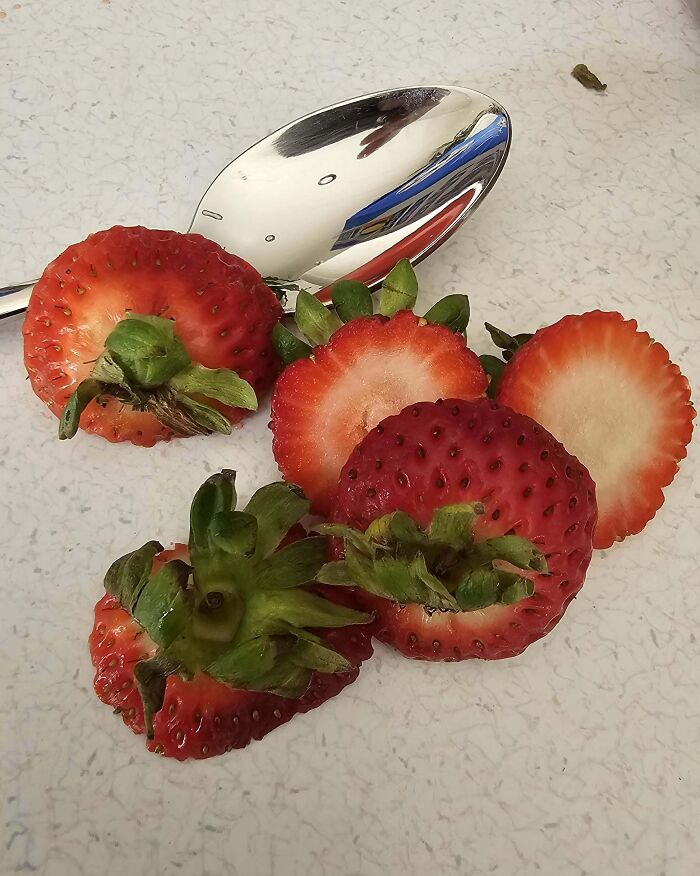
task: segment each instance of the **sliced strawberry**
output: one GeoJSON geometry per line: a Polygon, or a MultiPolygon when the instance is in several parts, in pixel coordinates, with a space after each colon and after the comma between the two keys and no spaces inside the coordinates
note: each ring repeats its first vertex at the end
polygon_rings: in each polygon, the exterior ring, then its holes
{"type": "MultiPolygon", "coordinates": [[[[336,557],[346,556],[346,561],[323,568],[318,579],[337,584],[353,579],[359,585],[354,597],[376,614],[375,635],[408,656],[432,660],[513,657],[552,629],[582,585],[592,552],[591,536],[596,518],[594,485],[586,469],[543,428],[532,420],[492,401],[451,399],[413,405],[377,425],[351,454],[342,471],[330,519],[336,524],[347,524],[368,536],[377,522],[393,512],[403,512],[428,534],[436,511],[451,506],[450,511],[471,516],[473,530],[460,529],[458,536],[465,544],[435,551],[435,545],[424,548],[421,541],[397,541],[398,553],[376,534],[369,539],[376,552],[373,560],[367,555],[359,568],[364,577],[352,579],[348,553],[357,543],[357,536],[335,544],[336,557]],[[460,577],[489,539],[510,534],[549,567],[542,575],[537,561],[515,568],[498,553],[492,566],[479,560],[473,567],[519,579],[519,591],[474,603],[477,607],[461,611],[460,577]],[[409,580],[398,575],[398,564],[393,579],[375,578],[376,565],[394,556],[413,562],[416,544],[426,559],[429,580],[444,584],[442,595],[430,592],[430,600],[384,597],[381,590],[409,580]]],[[[334,526],[321,528],[338,535],[334,526]]]]}
{"type": "MultiPolygon", "coordinates": [[[[160,316],[175,321],[175,331],[193,362],[212,369],[231,369],[260,395],[269,388],[278,370],[278,360],[271,344],[271,330],[282,313],[279,302],[250,265],[199,235],[146,229],[117,227],[97,233],[70,247],[47,267],[33,291],[23,329],[25,340],[25,362],[34,391],[59,417],[79,383],[90,375],[114,327],[130,313],[160,316]]],[[[146,447],[171,438],[174,430],[160,422],[152,412],[140,411],[107,393],[97,401],[90,401],[79,420],[82,428],[113,441],[129,441],[146,447]]],[[[213,403],[232,424],[244,417],[244,409],[213,403]]]]}
{"type": "Polygon", "coordinates": [[[312,358],[298,360],[287,367],[276,383],[272,401],[273,454],[287,481],[299,484],[311,500],[313,509],[321,515],[327,512],[342,467],[352,449],[379,421],[416,401],[432,401],[444,396],[477,397],[485,393],[487,381],[477,356],[468,349],[464,337],[440,325],[432,324],[408,311],[401,311],[390,319],[382,316],[362,317],[353,320],[335,332],[327,344],[315,348],[312,358]]]}
{"type": "Polygon", "coordinates": [[[498,400],[542,423],[587,466],[595,482],[599,514],[593,541],[594,547],[605,548],[631,534],[639,533],[664,502],[663,488],[672,482],[691,437],[695,412],[691,404],[689,384],[663,346],[638,329],[636,321],[624,319],[619,313],[595,311],[577,316],[567,316],[554,325],[540,330],[515,353],[503,372],[497,395],[498,400]]]}
{"type": "Polygon", "coordinates": [[[357,678],[361,662],[372,655],[371,634],[364,626],[370,617],[340,603],[333,590],[305,586],[325,560],[326,546],[323,537],[308,538],[296,520],[308,511],[309,503],[295,488],[275,483],[257,492],[243,513],[236,510],[232,471],[211,477],[198,492],[192,505],[189,549],[181,544],[166,552],[154,541],[115,562],[105,577],[106,595],[96,604],[94,626],[88,642],[95,671],[94,688],[100,699],[115,709],[134,733],[147,733],[149,750],[179,759],[204,758],[247,745],[293,717],[321,705],[357,678]]]}

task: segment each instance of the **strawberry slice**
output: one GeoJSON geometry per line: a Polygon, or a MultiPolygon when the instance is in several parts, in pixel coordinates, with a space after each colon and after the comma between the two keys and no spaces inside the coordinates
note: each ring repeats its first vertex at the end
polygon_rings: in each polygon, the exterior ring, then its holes
{"type": "Polygon", "coordinates": [[[595,482],[599,514],[593,542],[595,548],[606,548],[629,535],[640,532],[664,502],[663,488],[672,482],[691,437],[695,412],[690,400],[690,386],[663,346],[638,329],[636,321],[624,319],[619,313],[597,311],[567,316],[554,325],[542,329],[517,349],[502,373],[496,399],[540,422],[587,466],[595,482]]]}
{"type": "Polygon", "coordinates": [[[72,246],[49,265],[34,288],[23,327],[25,363],[35,394],[58,416],[63,415],[60,437],[71,437],[79,427],[113,441],[126,441],[145,446],[177,436],[228,430],[256,405],[255,394],[263,394],[274,381],[279,363],[271,344],[271,330],[283,311],[277,299],[250,265],[199,235],[139,228],[116,227],[97,233],[72,246]]]}
{"type": "Polygon", "coordinates": [[[244,511],[237,511],[233,472],[224,471],[210,478],[199,490],[192,504],[189,546],[180,545],[166,552],[154,541],[112,563],[105,579],[106,595],[97,603],[89,647],[95,670],[94,688],[99,698],[118,712],[126,725],[138,734],[146,733],[150,750],[179,759],[209,757],[244,746],[299,714],[321,705],[357,678],[361,662],[372,655],[371,635],[363,626],[371,617],[335,599],[335,591],[308,585],[326,558],[326,540],[320,536],[308,537],[296,521],[308,511],[309,503],[296,488],[274,483],[257,491],[244,511]]]}
{"type": "Polygon", "coordinates": [[[449,296],[421,318],[406,308],[412,306],[417,288],[411,266],[404,261],[389,276],[386,281],[400,285],[398,295],[392,286],[382,292],[379,315],[371,315],[373,306],[369,291],[359,283],[343,282],[333,288],[334,303],[345,324],[308,297],[300,295],[297,306],[298,327],[316,344],[311,355],[311,347],[299,348],[289,334],[280,339],[281,330],[276,328],[279,353],[285,359],[285,341],[299,357],[287,366],[275,385],[272,401],[273,454],[285,479],[301,486],[318,514],[327,514],[341,469],[353,447],[382,419],[401,410],[409,403],[449,396],[473,398],[483,395],[488,382],[477,356],[467,347],[464,332],[468,315],[466,296],[449,296]],[[408,284],[409,293],[402,294],[408,284]]]}

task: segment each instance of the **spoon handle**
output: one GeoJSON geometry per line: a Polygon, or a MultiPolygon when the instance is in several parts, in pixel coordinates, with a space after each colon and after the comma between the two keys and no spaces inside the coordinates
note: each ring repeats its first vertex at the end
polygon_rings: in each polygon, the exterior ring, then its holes
{"type": "Polygon", "coordinates": [[[7,286],[0,288],[0,319],[14,315],[23,311],[27,308],[31,292],[31,289],[37,280],[31,281],[7,286]]]}

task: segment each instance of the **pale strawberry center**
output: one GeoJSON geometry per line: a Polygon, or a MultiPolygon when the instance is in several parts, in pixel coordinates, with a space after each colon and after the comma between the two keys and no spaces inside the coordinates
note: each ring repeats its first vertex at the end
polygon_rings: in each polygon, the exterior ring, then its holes
{"type": "Polygon", "coordinates": [[[604,362],[597,356],[592,360],[569,364],[566,375],[539,390],[537,409],[533,413],[563,444],[569,452],[577,456],[587,467],[597,487],[599,505],[604,506],[607,498],[634,489],[633,478],[642,460],[648,461],[650,451],[656,446],[658,427],[658,399],[650,399],[650,391],[623,365],[611,357],[604,362]]]}

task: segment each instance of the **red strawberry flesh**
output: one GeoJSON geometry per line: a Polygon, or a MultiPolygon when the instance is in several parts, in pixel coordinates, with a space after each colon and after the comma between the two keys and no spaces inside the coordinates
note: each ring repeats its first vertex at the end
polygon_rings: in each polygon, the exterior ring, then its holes
{"type": "Polygon", "coordinates": [[[434,660],[451,660],[475,657],[494,659],[514,656],[552,629],[582,585],[592,555],[591,535],[596,519],[595,488],[587,470],[535,421],[488,400],[446,399],[435,404],[419,403],[381,422],[352,453],[342,471],[330,520],[365,530],[372,520],[396,510],[405,512],[423,527],[428,526],[435,508],[451,504],[480,501],[486,508],[474,527],[477,540],[512,532],[532,542],[546,557],[550,574],[534,576],[534,595],[511,605],[495,605],[476,611],[432,611],[414,603],[406,606],[356,590],[357,599],[377,613],[375,635],[408,656],[434,660]]]}
{"type": "Polygon", "coordinates": [[[440,397],[456,395],[466,398],[482,396],[488,383],[477,357],[467,347],[463,337],[442,326],[429,324],[409,311],[402,311],[390,319],[380,316],[356,318],[337,330],[326,345],[315,348],[312,358],[298,360],[287,367],[278,380],[272,397],[273,454],[286,479],[301,486],[318,514],[327,513],[340,471],[352,448],[381,420],[415,401],[433,401],[440,397]]]}

